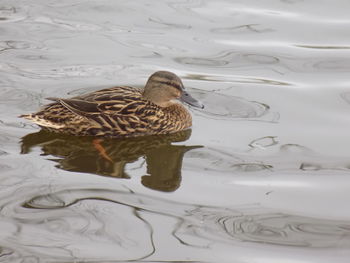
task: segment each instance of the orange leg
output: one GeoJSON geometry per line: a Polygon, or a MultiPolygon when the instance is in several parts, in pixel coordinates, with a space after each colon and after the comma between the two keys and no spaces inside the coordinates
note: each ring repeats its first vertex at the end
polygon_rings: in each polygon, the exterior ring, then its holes
{"type": "Polygon", "coordinates": [[[113,162],[113,161],[106,152],[105,148],[101,145],[101,142],[104,140],[98,139],[94,139],[93,141],[93,145],[95,148],[99,153],[102,157],[111,162],[113,162]]]}

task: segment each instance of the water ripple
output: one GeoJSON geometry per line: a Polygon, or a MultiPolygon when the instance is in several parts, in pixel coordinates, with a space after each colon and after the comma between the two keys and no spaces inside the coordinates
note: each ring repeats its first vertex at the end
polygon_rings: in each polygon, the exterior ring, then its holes
{"type": "Polygon", "coordinates": [[[253,148],[266,149],[268,147],[274,146],[274,145],[278,144],[278,141],[276,136],[266,136],[261,138],[255,139],[248,144],[249,146],[253,148]]]}
{"type": "Polygon", "coordinates": [[[39,16],[34,19],[34,22],[42,23],[44,24],[51,25],[72,31],[97,31],[101,30],[101,27],[97,25],[93,24],[86,23],[80,22],[60,19],[47,17],[43,16],[39,16]]]}
{"type": "Polygon", "coordinates": [[[245,24],[247,25],[242,25],[231,27],[227,27],[215,28],[211,29],[211,32],[219,34],[225,34],[223,35],[231,34],[235,34],[254,33],[264,33],[276,31],[274,29],[268,28],[263,27],[261,24],[245,24]]]}
{"type": "Polygon", "coordinates": [[[11,87],[5,87],[0,87],[0,102],[3,107],[8,106],[10,106],[16,103],[18,109],[26,110],[34,108],[33,107],[33,105],[39,105],[39,102],[40,94],[37,94],[24,89],[19,89],[11,87]]]}
{"type": "MultiPolygon", "coordinates": [[[[207,240],[215,240],[229,243],[231,239],[237,240],[288,246],[332,247],[340,243],[342,247],[350,247],[350,227],[348,222],[313,218],[280,213],[256,207],[231,209],[226,209],[207,207],[195,207],[178,203],[173,203],[174,208],[168,211],[167,216],[176,217],[181,216],[183,221],[174,231],[174,235],[178,236],[189,235],[196,235],[207,240]],[[184,209],[181,215],[178,210],[179,208],[184,209]]],[[[96,206],[91,201],[95,197],[89,196],[94,192],[90,190],[88,191],[65,191],[53,194],[35,197],[23,206],[32,209],[36,208],[45,209],[55,209],[53,204],[58,204],[57,208],[77,206],[84,203],[93,205],[91,208],[82,206],[90,209],[96,206]],[[67,205],[62,206],[63,202],[67,205]]],[[[144,196],[142,200],[144,204],[137,202],[137,197],[121,192],[97,191],[102,198],[95,199],[104,207],[108,206],[103,200],[110,202],[121,209],[116,198],[127,197],[129,204],[124,203],[123,205],[141,207],[156,214],[163,200],[144,196]],[[146,204],[152,204],[150,207],[146,204]]],[[[72,224],[67,225],[68,221],[61,221],[64,219],[56,219],[49,217],[48,222],[51,230],[56,229],[64,232],[71,231],[72,224]]],[[[87,228],[83,233],[90,233],[94,235],[98,232],[87,230],[92,227],[91,221],[88,226],[86,219],[76,226],[79,229],[87,228]]],[[[103,217],[103,209],[99,215],[103,217]]],[[[53,210],[53,214],[59,215],[53,210]]]]}
{"type": "Polygon", "coordinates": [[[57,79],[69,77],[73,78],[90,77],[103,76],[107,78],[113,77],[119,71],[125,67],[121,65],[73,65],[50,68],[47,67],[43,68],[38,68],[34,69],[30,67],[20,66],[8,63],[0,66],[4,71],[15,72],[19,75],[25,77],[33,79],[41,79],[45,78],[50,79],[57,79]]]}
{"type": "Polygon", "coordinates": [[[84,198],[79,191],[69,191],[65,193],[38,196],[23,204],[22,209],[18,207],[14,207],[14,220],[21,226],[16,233],[11,234],[16,237],[16,250],[22,251],[30,249],[41,255],[41,258],[48,258],[57,260],[61,263],[73,258],[89,258],[89,260],[111,260],[117,257],[120,260],[135,260],[150,255],[153,251],[151,239],[151,230],[146,222],[138,216],[138,212],[133,207],[112,202],[107,202],[101,198],[94,196],[98,191],[93,194],[94,191],[89,191],[88,195],[84,198]],[[71,199],[75,194],[78,199],[71,199]],[[29,241],[30,246],[26,245],[29,241]],[[96,249],[91,250],[92,246],[96,249]],[[36,238],[32,238],[35,234],[36,238]]]}
{"type": "Polygon", "coordinates": [[[22,20],[23,20],[27,17],[26,10],[23,9],[23,7],[19,8],[20,7],[8,6],[0,6],[0,24],[6,22],[16,22],[22,20]]]}
{"type": "Polygon", "coordinates": [[[247,145],[246,151],[244,152],[233,149],[221,149],[214,147],[206,147],[193,150],[186,155],[188,161],[186,164],[187,169],[196,170],[203,170],[207,173],[214,172],[224,172],[232,176],[238,176],[245,175],[249,172],[256,172],[263,176],[277,172],[281,174],[287,172],[291,171],[295,173],[299,170],[312,172],[311,174],[322,175],[324,171],[328,171],[327,176],[333,175],[329,171],[342,173],[348,172],[350,168],[350,163],[346,156],[342,157],[334,157],[319,154],[304,146],[296,144],[280,144],[275,136],[267,136],[261,138],[255,139],[247,145]]]}
{"type": "Polygon", "coordinates": [[[187,24],[178,24],[165,22],[158,18],[155,18],[151,17],[150,19],[149,17],[149,21],[155,24],[158,24],[163,26],[168,29],[173,29],[171,28],[178,29],[190,29],[193,27],[187,24]]]}
{"type": "Polygon", "coordinates": [[[168,256],[173,257],[186,246],[193,248],[192,253],[210,249],[212,245],[224,244],[235,248],[239,247],[241,241],[249,241],[246,246],[250,243],[269,244],[275,246],[328,248],[333,247],[350,248],[350,224],[346,221],[307,217],[278,212],[258,206],[249,205],[227,208],[189,204],[140,194],[120,189],[107,189],[105,185],[101,188],[85,188],[72,185],[62,185],[63,190],[52,191],[48,188],[42,188],[40,195],[35,187],[22,188],[16,195],[8,196],[5,201],[2,197],[0,214],[1,220],[0,227],[5,230],[1,232],[4,248],[0,251],[4,256],[19,255],[23,258],[34,254],[44,261],[65,262],[75,259],[83,259],[87,261],[130,260],[146,259],[155,253],[162,253],[164,242],[171,242],[173,251],[168,256]],[[164,231],[171,232],[172,240],[163,236],[164,231]]]}
{"type": "Polygon", "coordinates": [[[315,46],[317,45],[294,45],[297,47],[310,49],[323,50],[337,50],[341,49],[340,50],[344,49],[345,50],[350,49],[350,46],[345,46],[329,45],[322,45],[324,46],[319,45],[315,46]]]}
{"type": "Polygon", "coordinates": [[[6,259],[4,260],[9,260],[10,256],[14,256],[13,255],[15,252],[11,249],[4,247],[0,247],[0,263],[1,261],[6,262],[2,260],[6,259]]]}
{"type": "Polygon", "coordinates": [[[233,75],[226,75],[206,74],[190,73],[185,76],[186,79],[200,80],[204,81],[223,82],[235,83],[246,84],[255,84],[266,85],[289,86],[293,85],[293,84],[283,81],[272,79],[261,78],[253,77],[244,77],[233,75]]]}
{"type": "Polygon", "coordinates": [[[36,43],[28,41],[10,40],[8,41],[0,41],[0,53],[11,50],[21,50],[32,49],[30,50],[37,49],[44,50],[45,48],[43,44],[36,43]]]}
{"type": "Polygon", "coordinates": [[[200,111],[196,111],[196,114],[206,116],[207,118],[224,120],[225,119],[257,119],[267,114],[270,109],[268,105],[261,103],[253,101],[248,101],[243,98],[236,97],[234,96],[230,96],[214,92],[209,92],[201,90],[195,89],[191,89],[191,93],[197,98],[205,105],[205,109],[200,111]]]}
{"type": "Polygon", "coordinates": [[[186,239],[190,236],[194,236],[201,237],[207,240],[226,242],[230,242],[230,239],[234,240],[245,241],[283,246],[308,247],[322,248],[339,247],[350,247],[350,224],[346,221],[338,221],[299,216],[273,212],[267,213],[265,211],[257,209],[243,209],[231,210],[229,209],[223,210],[201,207],[188,212],[188,221],[185,221],[175,232],[176,236],[183,241],[187,243],[186,239]],[[193,217],[201,223],[193,224],[193,217]]]}
{"type": "Polygon", "coordinates": [[[226,152],[222,150],[213,148],[206,147],[206,148],[194,150],[188,153],[187,157],[190,161],[187,167],[191,169],[196,170],[201,169],[207,172],[212,171],[216,171],[227,172],[232,175],[236,174],[241,176],[241,173],[265,171],[268,170],[272,170],[273,166],[270,164],[266,163],[265,164],[263,160],[257,161],[256,158],[249,158],[248,156],[231,152],[226,152]]]}

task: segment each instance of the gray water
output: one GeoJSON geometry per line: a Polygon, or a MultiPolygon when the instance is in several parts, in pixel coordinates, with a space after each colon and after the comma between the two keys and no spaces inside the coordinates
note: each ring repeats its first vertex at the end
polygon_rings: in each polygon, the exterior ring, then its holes
{"type": "Polygon", "coordinates": [[[348,262],[350,254],[350,211],[349,207],[350,169],[349,125],[350,121],[350,34],[349,1],[283,0],[265,1],[193,0],[153,1],[19,0],[1,0],[0,6],[0,262],[174,262],[180,261],[257,263],[348,262]],[[191,109],[194,124],[192,131],[168,136],[120,140],[106,140],[102,143],[113,162],[106,160],[93,147],[91,138],[75,138],[39,132],[40,128],[16,116],[34,111],[47,102],[46,97],[68,97],[116,85],[143,86],[149,75],[158,70],[171,70],[181,77],[187,89],[207,107],[203,110],[191,109]]]}

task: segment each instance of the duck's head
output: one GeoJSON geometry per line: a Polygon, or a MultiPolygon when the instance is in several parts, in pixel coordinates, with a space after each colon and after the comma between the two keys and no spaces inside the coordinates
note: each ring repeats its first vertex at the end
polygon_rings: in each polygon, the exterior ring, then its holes
{"type": "Polygon", "coordinates": [[[144,89],[143,96],[147,100],[151,101],[161,107],[167,107],[171,105],[173,100],[177,99],[190,105],[196,107],[200,108],[204,108],[204,105],[190,95],[184,88],[183,84],[181,80],[178,76],[171,72],[165,71],[157,71],[149,77],[149,78],[144,89]]]}

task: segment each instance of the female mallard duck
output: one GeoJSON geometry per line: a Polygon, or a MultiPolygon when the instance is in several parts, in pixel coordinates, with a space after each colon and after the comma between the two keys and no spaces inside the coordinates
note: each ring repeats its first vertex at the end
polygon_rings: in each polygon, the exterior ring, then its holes
{"type": "Polygon", "coordinates": [[[145,135],[162,134],[172,133],[190,128],[192,124],[192,119],[190,114],[182,104],[175,101],[177,99],[196,107],[203,108],[203,105],[193,98],[184,89],[182,82],[179,77],[170,72],[164,71],[159,71],[151,75],[143,89],[130,87],[117,87],[109,88],[97,91],[84,95],[68,99],[50,98],[54,103],[49,104],[36,113],[19,116],[30,120],[37,124],[44,129],[55,132],[83,136],[87,135],[111,137],[132,137],[145,135]]]}

